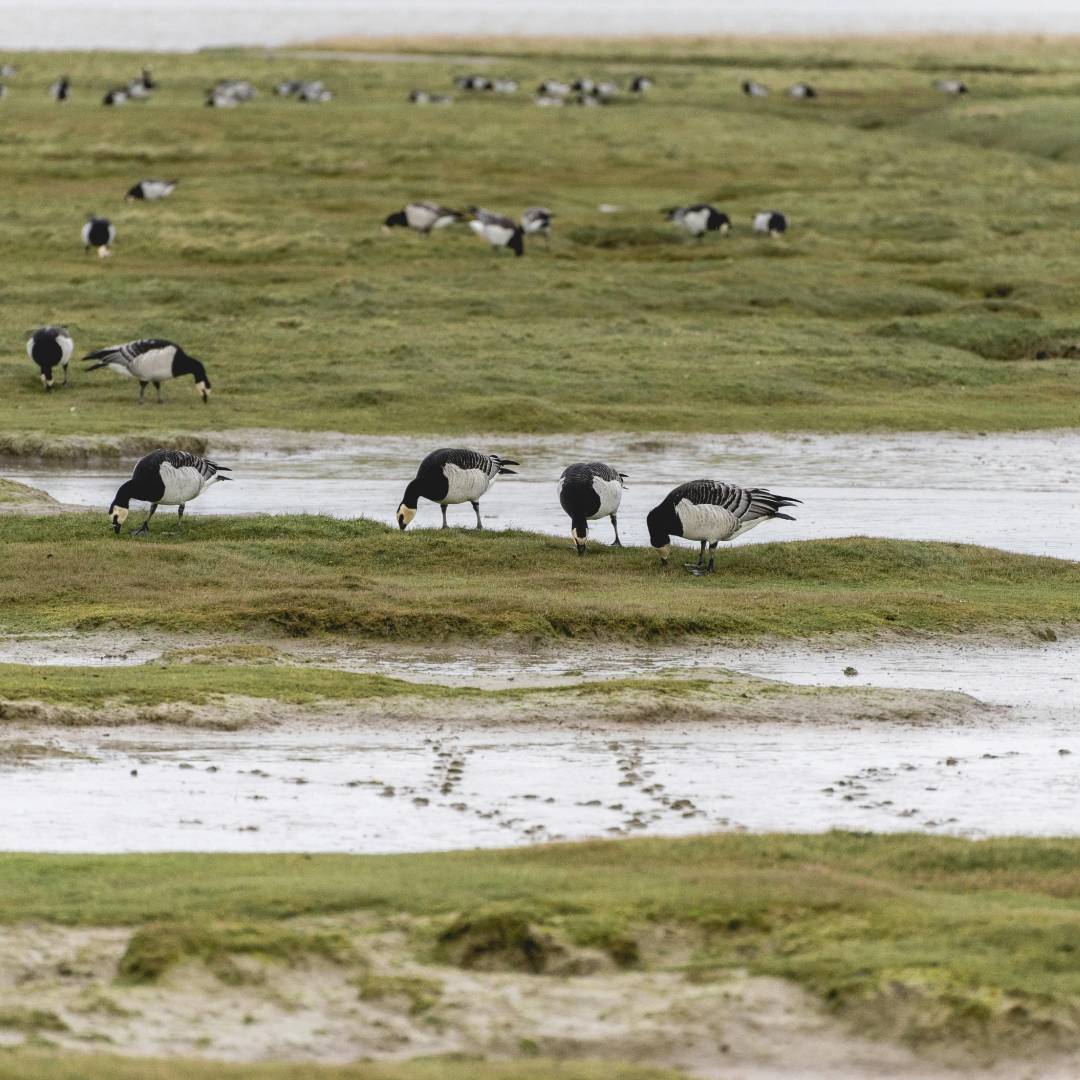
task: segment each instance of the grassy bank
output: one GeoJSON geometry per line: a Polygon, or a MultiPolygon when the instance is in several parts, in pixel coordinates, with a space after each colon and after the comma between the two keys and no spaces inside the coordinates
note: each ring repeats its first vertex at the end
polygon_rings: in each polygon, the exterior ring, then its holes
{"type": "Polygon", "coordinates": [[[453,431],[1003,429],[1075,424],[1079,372],[1069,347],[1080,335],[1075,303],[1080,130],[1071,107],[1080,75],[1070,43],[997,40],[992,45],[803,42],[503,43],[504,58],[487,69],[516,78],[530,91],[541,78],[582,72],[623,81],[646,64],[658,83],[647,99],[598,109],[536,109],[528,93],[462,98],[451,108],[416,108],[405,101],[414,86],[446,91],[465,67],[451,59],[383,64],[222,51],[153,58],[161,88],[149,103],[102,109],[100,95],[139,68],[131,55],[46,53],[9,57],[20,66],[5,102],[0,171],[9,284],[4,300],[12,328],[0,365],[0,426],[16,448],[55,436],[266,427],[412,433],[453,431]],[[134,385],[107,372],[73,373],[71,388],[46,396],[23,353],[22,328],[66,321],[80,352],[137,336],[173,337],[206,361],[216,393],[204,408],[188,383],[172,387],[169,408],[136,408],[134,385]],[[379,222],[411,197],[514,211],[537,203],[557,213],[553,245],[531,244],[525,259],[496,259],[462,227],[430,238],[378,235],[379,222]],[[659,208],[712,199],[736,221],[733,237],[696,242],[672,232],[659,208]],[[223,75],[253,78],[262,96],[234,111],[202,108],[203,89],[223,75]],[[109,265],[83,253],[78,233],[88,210],[109,214],[119,232],[109,265]],[[281,77],[323,77],[338,97],[315,108],[273,98],[268,89],[281,77]],[[147,174],[180,177],[178,192],[162,205],[124,205],[123,192],[147,174]],[[749,234],[750,215],[772,205],[789,213],[793,228],[779,244],[749,234]],[[933,91],[932,78],[963,71],[974,93],[960,102],[933,91]],[[74,78],[74,100],[57,108],[43,90],[63,70],[74,78]],[[794,102],[781,91],[797,78],[816,84],[819,99],[794,102]],[[770,98],[751,102],[737,88],[750,75],[773,86],[770,98]]]}
{"type": "Polygon", "coordinates": [[[1080,888],[1075,871],[1080,845],[1076,840],[964,840],[834,833],[820,836],[722,836],[564,845],[502,851],[399,856],[0,856],[0,918],[9,923],[37,920],[66,925],[135,927],[119,968],[152,981],[178,959],[205,957],[212,971],[249,952],[281,957],[302,950],[349,965],[353,947],[364,951],[364,928],[409,919],[411,948],[424,964],[465,964],[459,943],[506,971],[543,970],[543,949],[599,948],[625,968],[680,972],[693,981],[716,979],[736,970],[794,980],[843,1017],[857,1018],[868,1031],[924,1040],[980,1038],[987,1048],[1005,1037],[1068,1035],[1080,1003],[1080,974],[1072,958],[1080,945],[1080,888]],[[376,920],[358,924],[356,912],[376,920]]]}
{"type": "Polygon", "coordinates": [[[698,635],[749,638],[766,634],[797,636],[828,632],[921,631],[958,632],[1074,622],[1080,617],[1080,567],[1073,563],[963,545],[857,538],[754,545],[722,551],[715,575],[693,580],[676,564],[662,569],[652,550],[600,548],[579,560],[561,539],[525,533],[419,530],[404,534],[373,522],[299,516],[190,519],[181,533],[164,526],[148,540],[113,536],[103,515],[68,514],[45,518],[18,516],[0,518],[0,627],[8,631],[106,627],[192,631],[261,630],[296,636],[333,634],[406,641],[494,636],[652,640],[698,635]]]}

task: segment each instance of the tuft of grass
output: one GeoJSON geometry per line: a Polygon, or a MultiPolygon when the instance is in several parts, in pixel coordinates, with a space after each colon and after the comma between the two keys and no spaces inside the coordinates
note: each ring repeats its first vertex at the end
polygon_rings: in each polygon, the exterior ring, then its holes
{"type": "Polygon", "coordinates": [[[379,974],[367,972],[353,980],[360,1000],[368,1002],[390,999],[405,999],[409,1004],[410,1014],[415,1016],[430,1012],[440,1001],[443,989],[437,980],[417,975],[379,974]]]}
{"type": "Polygon", "coordinates": [[[0,1028],[32,1035],[42,1032],[63,1032],[69,1030],[67,1023],[52,1011],[14,1006],[0,1007],[0,1028]]]}

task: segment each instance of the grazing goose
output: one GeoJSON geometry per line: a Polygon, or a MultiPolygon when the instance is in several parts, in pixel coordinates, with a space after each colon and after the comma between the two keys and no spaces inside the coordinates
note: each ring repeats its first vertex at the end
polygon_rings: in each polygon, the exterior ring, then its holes
{"type": "Polygon", "coordinates": [[[256,91],[253,85],[247,80],[224,79],[220,81],[208,91],[206,105],[210,107],[225,108],[231,108],[254,99],[256,91]]]}
{"type": "Polygon", "coordinates": [[[505,78],[498,78],[493,81],[491,88],[495,93],[502,94],[512,94],[517,92],[519,85],[516,80],[505,78]]]}
{"type": "Polygon", "coordinates": [[[145,100],[149,98],[151,93],[158,85],[152,77],[151,68],[144,66],[140,76],[130,81],[127,86],[127,94],[134,99],[145,100]]]}
{"type": "Polygon", "coordinates": [[[534,98],[534,104],[540,107],[562,107],[565,103],[565,98],[561,96],[543,95],[539,95],[534,98]]]}
{"type": "Polygon", "coordinates": [[[160,383],[177,377],[192,375],[203,402],[208,403],[211,386],[203,363],[187,354],[178,344],[162,339],[143,339],[94,351],[82,359],[98,361],[86,371],[108,368],[120,374],[138,379],[140,386],[139,404],[143,404],[146,385],[153,383],[157,392],[158,403],[163,403],[160,383]]]}
{"type": "Polygon", "coordinates": [[[709,204],[696,204],[692,206],[667,209],[663,211],[668,220],[700,239],[708,232],[713,231],[726,235],[731,229],[730,217],[709,204]]]}
{"type": "Polygon", "coordinates": [[[475,74],[470,75],[459,76],[454,79],[454,84],[463,90],[470,91],[491,91],[494,87],[493,81],[485,76],[475,74]]]}
{"type": "Polygon", "coordinates": [[[107,91],[102,100],[102,104],[106,106],[119,106],[125,104],[128,99],[128,94],[126,90],[122,88],[114,88],[107,91]]]}
{"type": "Polygon", "coordinates": [[[934,88],[945,94],[957,96],[967,94],[969,90],[965,83],[961,80],[957,79],[943,79],[934,81],[934,88]]]}
{"type": "Polygon", "coordinates": [[[47,326],[34,331],[27,342],[27,356],[40,368],[40,377],[46,391],[51,391],[54,384],[53,374],[56,367],[62,368],[64,375],[62,386],[68,385],[68,367],[73,351],[73,341],[65,326],[47,326]]]}
{"type": "Polygon", "coordinates": [[[563,98],[570,94],[572,88],[569,84],[554,80],[546,80],[540,83],[536,92],[539,97],[550,97],[563,98]]]}
{"type": "Polygon", "coordinates": [[[582,94],[592,94],[596,88],[596,84],[594,80],[590,78],[578,78],[572,83],[570,88],[575,92],[582,94]]]}
{"type": "Polygon", "coordinates": [[[651,77],[639,74],[632,78],[629,86],[630,92],[642,97],[655,84],[651,77]]]}
{"type": "Polygon", "coordinates": [[[787,92],[788,96],[798,99],[812,99],[818,96],[816,91],[810,84],[803,82],[797,82],[788,88],[787,92]]]}
{"type": "Polygon", "coordinates": [[[173,192],[178,183],[178,180],[146,179],[137,183],[126,193],[125,201],[130,202],[137,200],[154,201],[166,198],[173,192]]]}
{"type": "Polygon", "coordinates": [[[388,216],[382,226],[383,232],[388,234],[393,227],[408,227],[426,236],[436,229],[443,228],[463,219],[465,215],[460,212],[447,208],[433,202],[410,202],[402,210],[388,216]]]}
{"type": "Polygon", "coordinates": [[[788,226],[787,218],[783,213],[773,210],[766,210],[756,214],[753,220],[753,228],[755,232],[766,234],[772,237],[777,237],[785,233],[788,226]]]}
{"type": "Polygon", "coordinates": [[[523,211],[521,219],[521,227],[525,234],[529,235],[540,234],[544,236],[545,242],[549,242],[553,213],[545,207],[529,207],[523,211]]]}
{"type": "Polygon", "coordinates": [[[651,545],[659,552],[661,565],[666,565],[670,552],[670,539],[673,535],[701,542],[699,561],[695,564],[683,564],[695,575],[714,571],[715,547],[722,540],[730,540],[769,518],[794,519],[781,511],[784,507],[799,504],[801,500],[777,495],[760,488],[748,489],[716,480],[696,480],[677,486],[646,516],[651,545]],[[704,559],[706,543],[711,551],[707,566],[704,559]]]}
{"type": "Polygon", "coordinates": [[[122,526],[128,516],[132,500],[150,503],[150,512],[133,535],[148,534],[150,521],[159,505],[178,506],[178,524],[182,524],[186,504],[217,482],[232,479],[219,474],[232,470],[186,451],[157,449],[141,458],[136,464],[131,477],[117,491],[109,510],[114,533],[119,535],[122,526]]]}
{"type": "Polygon", "coordinates": [[[59,103],[63,103],[69,100],[71,92],[71,82],[67,75],[62,75],[58,80],[51,84],[48,91],[53,100],[59,103]]]}
{"type": "Polygon", "coordinates": [[[767,87],[753,80],[745,80],[741,85],[742,90],[745,95],[752,97],[758,97],[763,98],[768,96],[769,91],[767,87]]]}
{"type": "Polygon", "coordinates": [[[501,247],[506,247],[513,251],[516,256],[522,256],[524,252],[523,238],[524,230],[509,218],[475,206],[470,206],[468,209],[473,218],[469,223],[471,229],[478,235],[487,240],[495,253],[501,247]]]}
{"type": "Polygon", "coordinates": [[[110,255],[110,245],[114,244],[116,233],[115,226],[106,218],[91,216],[84,225],[81,232],[84,247],[87,252],[93,247],[97,247],[99,256],[102,260],[110,255]]]}
{"type": "Polygon", "coordinates": [[[408,484],[396,514],[398,526],[403,531],[416,515],[418,500],[424,498],[440,504],[442,511],[442,527],[447,528],[446,505],[470,502],[476,515],[476,529],[483,529],[480,515],[479,500],[498,476],[515,473],[508,466],[520,463],[468,449],[439,449],[424,458],[419,467],[415,478],[408,484]]]}
{"type": "Polygon", "coordinates": [[[608,81],[604,81],[597,84],[592,92],[594,97],[604,101],[608,101],[618,96],[619,90],[617,85],[613,82],[608,81]]]}
{"type": "Polygon", "coordinates": [[[303,82],[295,95],[297,100],[303,103],[322,103],[329,102],[333,97],[332,92],[326,88],[321,81],[303,82]]]}
{"type": "Polygon", "coordinates": [[[564,470],[558,483],[558,490],[561,506],[571,519],[571,537],[579,555],[584,555],[588,536],[588,521],[610,516],[615,534],[614,546],[622,546],[618,535],[617,515],[626,476],[608,464],[600,462],[573,463],[564,470]]]}
{"type": "Polygon", "coordinates": [[[441,94],[419,89],[416,89],[410,92],[408,99],[410,103],[421,105],[433,104],[434,105],[451,105],[454,99],[448,95],[441,94]]]}

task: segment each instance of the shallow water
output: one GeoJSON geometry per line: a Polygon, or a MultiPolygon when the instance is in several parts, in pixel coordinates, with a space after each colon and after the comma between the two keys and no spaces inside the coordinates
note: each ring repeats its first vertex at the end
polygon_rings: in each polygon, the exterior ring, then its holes
{"type": "MultiPolygon", "coordinates": [[[[1080,559],[1080,431],[982,436],[935,434],[823,436],[600,436],[488,439],[480,445],[523,462],[518,476],[500,478],[481,503],[486,526],[568,534],[568,520],[559,506],[554,485],[563,467],[574,460],[606,459],[630,476],[619,518],[623,540],[646,545],[645,515],[676,483],[706,475],[802,498],[795,522],[766,523],[736,543],[861,535],[970,542],[1020,552],[1080,559]]],[[[286,453],[226,446],[211,449],[214,457],[233,468],[236,483],[216,486],[190,506],[190,514],[320,512],[342,517],[367,516],[390,523],[405,486],[432,442],[390,437],[375,439],[339,439],[313,451],[286,453]]],[[[83,469],[0,465],[0,476],[38,486],[62,502],[106,508],[128,469],[111,466],[83,469]]],[[[422,501],[414,527],[438,527],[439,507],[422,501]]],[[[467,505],[449,509],[451,523],[470,527],[473,513],[467,505]]],[[[601,544],[611,541],[610,522],[595,522],[593,535],[601,544]]]]}

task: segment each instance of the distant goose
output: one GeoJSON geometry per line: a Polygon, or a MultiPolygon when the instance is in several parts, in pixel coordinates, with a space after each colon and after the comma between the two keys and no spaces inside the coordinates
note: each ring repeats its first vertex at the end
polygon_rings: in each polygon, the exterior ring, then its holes
{"type": "Polygon", "coordinates": [[[438,105],[449,105],[453,103],[453,98],[448,95],[434,93],[424,90],[416,89],[411,92],[408,99],[411,103],[421,105],[431,104],[438,105]]]}
{"type": "Polygon", "coordinates": [[[553,215],[551,211],[543,207],[529,207],[523,211],[521,219],[521,226],[525,234],[530,235],[539,234],[544,236],[545,242],[549,241],[553,215]]]}
{"type": "Polygon", "coordinates": [[[402,210],[388,216],[383,222],[383,231],[388,234],[393,227],[407,227],[419,232],[423,235],[429,235],[433,230],[443,228],[464,219],[464,214],[432,202],[410,202],[402,210]]]}
{"type": "Polygon", "coordinates": [[[302,82],[298,80],[284,80],[275,85],[274,90],[274,94],[278,96],[290,96],[296,93],[300,89],[302,82]]]}
{"type": "Polygon", "coordinates": [[[629,86],[630,92],[640,96],[644,95],[655,84],[651,77],[644,75],[637,75],[632,78],[629,86]]]}
{"type": "Polygon", "coordinates": [[[494,82],[485,76],[475,74],[470,75],[460,76],[455,78],[454,83],[461,89],[468,91],[490,91],[494,89],[494,82]]]}
{"type": "Polygon", "coordinates": [[[40,368],[40,377],[46,391],[51,391],[54,384],[54,370],[58,367],[62,368],[64,376],[62,385],[68,385],[68,367],[73,351],[73,341],[66,328],[59,326],[47,326],[34,331],[27,342],[27,356],[40,368]]]}
{"type": "Polygon", "coordinates": [[[969,92],[967,85],[962,80],[956,79],[943,79],[934,81],[934,87],[941,92],[950,95],[963,95],[969,92]]]}
{"type": "Polygon", "coordinates": [[[114,532],[117,536],[128,516],[132,500],[150,503],[150,512],[133,535],[149,533],[149,522],[159,505],[178,506],[178,523],[182,523],[186,504],[217,482],[232,479],[219,474],[232,470],[186,451],[158,449],[142,457],[136,464],[131,478],[118,489],[109,510],[114,532]]]}
{"type": "Polygon", "coordinates": [[[103,259],[110,255],[110,245],[114,244],[116,233],[115,226],[106,218],[91,216],[84,225],[81,233],[84,246],[87,252],[94,246],[98,249],[99,257],[103,259]]]}
{"type": "Polygon", "coordinates": [[[496,93],[503,94],[512,94],[518,91],[519,85],[516,80],[505,78],[494,79],[491,89],[496,93]]]}
{"type": "Polygon", "coordinates": [[[791,516],[781,512],[783,508],[799,504],[801,500],[777,495],[760,488],[748,489],[716,480],[695,480],[675,487],[647,516],[651,544],[659,553],[661,565],[666,565],[669,557],[671,535],[699,541],[701,545],[698,563],[683,565],[695,575],[714,571],[715,547],[720,541],[732,539],[763,521],[774,518],[794,520],[791,516]],[[710,550],[709,562],[705,564],[706,543],[710,550]]]}
{"type": "Polygon", "coordinates": [[[70,99],[71,89],[71,82],[67,76],[63,75],[49,87],[49,93],[53,100],[59,103],[65,102],[70,99]]]}
{"type": "Polygon", "coordinates": [[[569,84],[555,80],[545,80],[539,84],[536,93],[542,97],[566,97],[570,93],[572,88],[569,84]]]}
{"type": "Polygon", "coordinates": [[[595,96],[591,94],[583,94],[579,93],[568,99],[570,103],[586,107],[597,107],[607,103],[606,99],[595,96]]]}
{"type": "Polygon", "coordinates": [[[766,234],[776,238],[786,232],[788,225],[787,217],[782,213],[774,210],[766,210],[756,214],[753,220],[753,228],[755,232],[766,234]]]}
{"type": "Polygon", "coordinates": [[[396,514],[398,526],[403,531],[416,515],[418,500],[424,498],[440,504],[442,511],[442,527],[447,528],[446,505],[470,502],[476,515],[476,529],[483,529],[478,502],[499,475],[514,474],[514,470],[507,467],[518,462],[468,449],[439,449],[426,456],[420,464],[415,478],[408,484],[396,514]]]}
{"type": "Polygon", "coordinates": [[[106,106],[117,106],[125,104],[129,98],[126,90],[122,88],[113,88],[106,92],[102,100],[102,104],[106,106]]]}
{"type": "Polygon", "coordinates": [[[755,97],[764,97],[768,96],[769,91],[767,87],[753,80],[745,80],[741,85],[743,93],[748,96],[755,97]]]}
{"type": "Polygon", "coordinates": [[[211,385],[202,361],[190,356],[178,344],[162,339],[143,339],[94,351],[82,359],[99,361],[85,370],[90,371],[106,368],[138,380],[140,384],[139,403],[143,403],[146,386],[152,382],[157,392],[157,401],[162,404],[161,383],[177,377],[192,375],[203,402],[208,403],[211,385]]]}
{"type": "Polygon", "coordinates": [[[803,82],[797,82],[788,88],[787,93],[789,97],[800,99],[812,99],[818,96],[816,90],[810,84],[803,82]]]}
{"type": "Polygon", "coordinates": [[[468,208],[473,217],[469,224],[474,232],[488,241],[494,251],[501,247],[506,247],[513,251],[516,257],[524,254],[523,229],[509,218],[478,207],[473,206],[468,208]]]}
{"type": "Polygon", "coordinates": [[[225,92],[214,90],[210,90],[205,102],[206,107],[223,108],[234,108],[239,106],[240,100],[225,92]]]}
{"type": "Polygon", "coordinates": [[[540,107],[562,107],[565,103],[565,98],[561,96],[545,95],[539,95],[534,98],[534,104],[540,107]]]}
{"type": "Polygon", "coordinates": [[[166,198],[173,192],[178,183],[178,180],[146,179],[135,184],[126,194],[125,200],[129,202],[137,200],[154,201],[166,198]]]}
{"type": "Polygon", "coordinates": [[[590,78],[577,78],[571,85],[571,90],[584,94],[592,94],[596,88],[596,84],[594,80],[590,78]]]}
{"type": "Polygon", "coordinates": [[[253,100],[256,95],[255,87],[247,80],[225,79],[218,82],[207,94],[206,106],[221,108],[235,107],[239,104],[253,100]]]}
{"type": "Polygon", "coordinates": [[[604,81],[596,84],[592,92],[593,96],[605,100],[609,100],[617,96],[619,92],[619,88],[615,83],[608,81],[604,81]]]}
{"type": "Polygon", "coordinates": [[[663,212],[672,223],[684,229],[692,235],[700,239],[708,232],[718,232],[725,236],[731,229],[730,217],[709,204],[696,204],[692,206],[668,209],[663,212]]]}
{"type": "Polygon", "coordinates": [[[618,535],[617,518],[626,476],[608,464],[600,462],[572,464],[564,470],[558,483],[558,490],[561,506],[571,519],[571,536],[579,555],[584,555],[588,536],[588,521],[610,516],[615,533],[614,546],[622,546],[618,535]]]}
{"type": "Polygon", "coordinates": [[[332,100],[333,94],[321,81],[303,82],[295,95],[297,100],[303,103],[324,103],[332,100]]]}
{"type": "Polygon", "coordinates": [[[149,98],[153,90],[157,87],[157,83],[153,80],[150,67],[144,66],[140,76],[128,83],[127,90],[130,97],[134,99],[145,100],[149,98]]]}

